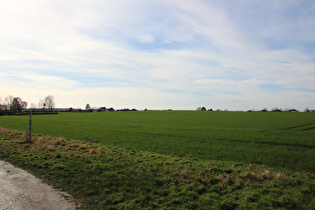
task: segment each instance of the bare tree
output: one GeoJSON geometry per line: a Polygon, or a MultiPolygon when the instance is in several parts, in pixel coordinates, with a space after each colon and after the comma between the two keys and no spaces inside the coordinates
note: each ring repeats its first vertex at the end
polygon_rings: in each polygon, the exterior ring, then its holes
{"type": "Polygon", "coordinates": [[[9,96],[5,98],[6,105],[8,106],[5,108],[11,112],[13,112],[13,106],[12,108],[13,98],[15,98],[11,95],[9,95],[9,96]]]}
{"type": "Polygon", "coordinates": [[[31,108],[34,113],[36,109],[36,104],[35,103],[31,103],[30,108],[31,108]]]}
{"type": "Polygon", "coordinates": [[[21,101],[21,110],[25,110],[27,108],[28,104],[26,101],[21,101]]]}
{"type": "Polygon", "coordinates": [[[20,112],[27,107],[27,102],[23,101],[22,100],[20,97],[14,97],[12,102],[11,105],[13,113],[20,112]]]}
{"type": "Polygon", "coordinates": [[[200,111],[206,111],[206,108],[204,107],[199,107],[195,110],[200,111]]]}
{"type": "Polygon", "coordinates": [[[6,101],[3,101],[1,106],[1,110],[6,112],[9,111],[10,107],[8,103],[8,101],[4,100],[6,101]]]}
{"type": "Polygon", "coordinates": [[[10,111],[12,113],[16,114],[18,112],[23,112],[21,111],[27,107],[27,102],[23,101],[20,97],[14,97],[10,95],[10,96],[5,98],[5,101],[1,103],[0,108],[2,110],[7,112],[10,111]]]}
{"type": "Polygon", "coordinates": [[[44,113],[45,111],[45,109],[46,105],[44,99],[40,99],[39,103],[38,104],[38,108],[43,108],[44,113]]]}
{"type": "Polygon", "coordinates": [[[87,111],[92,108],[90,106],[88,102],[85,107],[85,110],[87,111]]]}
{"type": "Polygon", "coordinates": [[[3,115],[4,107],[4,105],[0,96],[0,115],[3,115]]]}
{"type": "Polygon", "coordinates": [[[55,103],[54,96],[50,95],[49,95],[47,96],[46,96],[44,100],[45,104],[48,109],[49,112],[52,112],[55,107],[55,103]]]}

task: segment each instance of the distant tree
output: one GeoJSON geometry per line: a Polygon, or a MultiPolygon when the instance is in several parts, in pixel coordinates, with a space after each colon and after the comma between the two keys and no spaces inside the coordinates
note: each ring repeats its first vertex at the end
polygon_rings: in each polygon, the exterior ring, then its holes
{"type": "Polygon", "coordinates": [[[43,108],[44,113],[45,112],[46,104],[45,105],[45,100],[44,99],[40,99],[39,103],[38,104],[38,108],[43,108]]]}
{"type": "Polygon", "coordinates": [[[36,110],[36,104],[35,103],[31,103],[30,107],[33,112],[37,111],[36,110]]]}
{"type": "Polygon", "coordinates": [[[99,112],[106,112],[107,110],[107,108],[105,107],[101,107],[96,110],[99,112]]]}
{"type": "Polygon", "coordinates": [[[287,111],[289,112],[297,112],[299,111],[293,108],[292,108],[287,111]]]}
{"type": "Polygon", "coordinates": [[[48,109],[49,112],[52,112],[55,107],[55,103],[54,96],[50,95],[49,95],[47,96],[46,96],[44,100],[45,104],[48,109]]]}
{"type": "Polygon", "coordinates": [[[21,111],[26,109],[28,104],[27,102],[23,101],[21,101],[21,111]]]}
{"type": "Polygon", "coordinates": [[[1,97],[0,98],[0,112],[4,111],[3,110],[3,106],[4,108],[3,103],[1,97]]]}
{"type": "Polygon", "coordinates": [[[305,112],[309,112],[311,111],[307,108],[303,111],[305,112]]]}
{"type": "Polygon", "coordinates": [[[13,102],[13,98],[15,98],[11,95],[5,98],[5,102],[7,106],[6,108],[8,112],[9,110],[12,114],[13,110],[12,104],[13,102]]]}
{"type": "Polygon", "coordinates": [[[2,101],[1,97],[0,100],[0,115],[3,115],[4,111],[6,111],[7,107],[4,101],[2,101]]]}
{"type": "Polygon", "coordinates": [[[282,109],[280,108],[274,108],[270,111],[275,112],[282,112],[282,109]]]}
{"type": "Polygon", "coordinates": [[[23,101],[20,97],[14,97],[10,95],[10,96],[6,98],[6,102],[8,107],[9,107],[11,113],[15,114],[19,112],[23,112],[21,111],[27,107],[27,102],[23,101]]]}
{"type": "Polygon", "coordinates": [[[10,108],[8,101],[6,101],[6,100],[2,102],[1,109],[3,112],[7,112],[11,109],[10,108]]]}
{"type": "Polygon", "coordinates": [[[108,109],[108,111],[113,112],[115,112],[115,109],[111,107],[111,108],[108,109]]]}
{"type": "Polygon", "coordinates": [[[90,106],[88,102],[85,107],[85,110],[87,111],[92,108],[90,106]]]}

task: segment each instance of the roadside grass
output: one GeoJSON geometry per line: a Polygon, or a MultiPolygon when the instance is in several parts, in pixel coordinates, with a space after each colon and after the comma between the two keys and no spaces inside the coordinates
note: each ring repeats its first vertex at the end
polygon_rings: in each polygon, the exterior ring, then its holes
{"type": "Polygon", "coordinates": [[[155,208],[168,209],[261,209],[271,208],[296,209],[315,209],[315,177],[313,173],[307,172],[295,173],[254,164],[245,164],[237,162],[208,160],[200,160],[192,158],[166,155],[152,152],[128,149],[110,145],[72,140],[68,140],[62,137],[53,137],[42,135],[34,135],[32,144],[26,143],[27,134],[23,132],[0,128],[0,158],[27,170],[52,185],[71,194],[82,209],[151,209],[155,208]]]}
{"type": "MultiPolygon", "coordinates": [[[[149,111],[145,112],[124,112],[102,113],[61,113],[57,115],[43,116],[33,116],[33,133],[49,135],[54,137],[63,136],[68,139],[75,139],[85,142],[96,142],[103,145],[108,145],[163,154],[207,160],[235,161],[247,164],[251,163],[258,164],[263,164],[274,168],[285,169],[290,171],[309,172],[315,173],[315,113],[284,113],[240,112],[214,112],[180,111],[149,111]]],[[[0,126],[28,132],[28,116],[1,116],[0,121],[0,126]]]]}

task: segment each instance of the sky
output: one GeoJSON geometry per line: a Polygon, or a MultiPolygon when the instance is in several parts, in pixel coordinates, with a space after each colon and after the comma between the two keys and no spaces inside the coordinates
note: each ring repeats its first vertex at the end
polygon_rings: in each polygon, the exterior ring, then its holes
{"type": "Polygon", "coordinates": [[[193,110],[202,106],[208,109],[237,110],[284,108],[315,109],[315,0],[234,0],[183,0],[179,1],[171,0],[49,0],[0,0],[0,96],[3,100],[10,95],[20,97],[30,105],[36,104],[48,95],[54,96],[56,107],[84,108],[87,103],[94,107],[110,107],[119,108],[193,110]]]}

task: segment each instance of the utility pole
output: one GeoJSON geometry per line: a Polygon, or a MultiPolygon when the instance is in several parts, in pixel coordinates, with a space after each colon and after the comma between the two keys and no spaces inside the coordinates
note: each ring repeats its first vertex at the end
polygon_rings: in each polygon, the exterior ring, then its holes
{"type": "Polygon", "coordinates": [[[32,141],[32,112],[30,109],[29,122],[29,143],[33,142],[32,141]]]}

